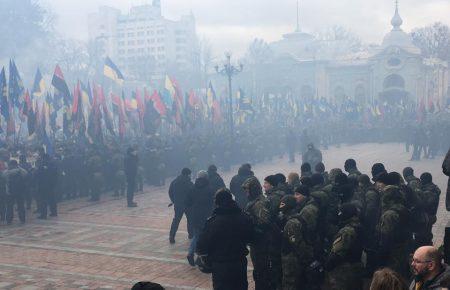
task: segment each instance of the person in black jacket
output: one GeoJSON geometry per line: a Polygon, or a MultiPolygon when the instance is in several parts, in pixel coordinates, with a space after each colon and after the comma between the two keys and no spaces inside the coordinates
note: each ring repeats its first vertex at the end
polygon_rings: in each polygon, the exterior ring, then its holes
{"type": "Polygon", "coordinates": [[[222,178],[217,172],[217,167],[214,165],[210,165],[208,168],[208,177],[210,186],[213,193],[216,193],[219,189],[224,188],[226,187],[224,182],[222,178]]]}
{"type": "Polygon", "coordinates": [[[201,171],[197,174],[197,178],[195,181],[194,186],[187,196],[186,203],[187,210],[191,220],[191,224],[193,231],[193,237],[189,249],[187,258],[190,265],[195,267],[194,256],[197,241],[200,234],[204,226],[207,219],[210,215],[212,211],[213,205],[214,193],[211,188],[208,178],[208,173],[205,171],[201,171]]]}
{"type": "Polygon", "coordinates": [[[57,216],[57,201],[56,194],[55,190],[57,181],[57,169],[56,165],[52,162],[51,158],[48,154],[44,154],[40,162],[36,171],[37,193],[39,201],[39,207],[40,219],[47,219],[47,213],[48,207],[50,210],[50,216],[57,216]]]}
{"type": "Polygon", "coordinates": [[[25,180],[27,173],[24,169],[20,168],[16,160],[13,159],[8,162],[8,169],[5,174],[7,187],[6,202],[7,200],[6,215],[6,220],[8,224],[11,224],[13,219],[14,213],[14,206],[17,205],[18,212],[19,218],[21,223],[25,223],[25,191],[26,187],[25,180]]]}
{"type": "Polygon", "coordinates": [[[238,205],[241,209],[245,209],[246,206],[248,202],[248,199],[246,194],[242,187],[242,184],[249,178],[253,176],[254,176],[254,174],[251,170],[251,166],[248,164],[244,164],[239,168],[238,173],[238,174],[234,176],[231,180],[230,185],[230,190],[235,197],[235,199],[238,205]]]}
{"type": "Polygon", "coordinates": [[[127,153],[124,162],[124,169],[126,177],[127,183],[127,207],[135,207],[138,205],[133,201],[134,197],[134,193],[136,188],[136,180],[139,161],[136,148],[130,147],[127,149],[127,153]]]}
{"type": "Polygon", "coordinates": [[[202,264],[209,264],[211,268],[212,274],[213,288],[216,290],[241,290],[248,289],[247,272],[247,260],[246,256],[248,255],[247,244],[252,240],[252,223],[250,217],[243,213],[234,200],[230,191],[225,188],[221,188],[215,195],[215,208],[212,215],[207,221],[204,229],[201,234],[197,243],[196,251],[200,258],[202,264]]]}
{"type": "MultiPolygon", "coordinates": [[[[174,207],[174,217],[171,224],[169,240],[171,244],[175,243],[175,236],[178,229],[179,224],[183,216],[186,212],[186,206],[185,204],[187,196],[194,186],[191,180],[191,170],[187,168],[183,168],[180,175],[175,179],[171,182],[169,189],[169,197],[174,207]]],[[[187,226],[189,237],[192,238],[192,229],[190,219],[186,214],[187,220],[187,226]]]]}

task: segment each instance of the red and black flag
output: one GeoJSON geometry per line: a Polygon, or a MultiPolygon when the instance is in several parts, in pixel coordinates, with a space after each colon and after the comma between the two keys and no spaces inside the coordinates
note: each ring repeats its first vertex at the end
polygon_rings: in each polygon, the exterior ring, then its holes
{"type": "Polygon", "coordinates": [[[52,81],[52,84],[57,91],[56,93],[55,91],[55,99],[61,100],[61,98],[66,106],[70,105],[71,101],[71,96],[70,91],[66,82],[62,71],[58,64],[56,65],[52,81]]]}

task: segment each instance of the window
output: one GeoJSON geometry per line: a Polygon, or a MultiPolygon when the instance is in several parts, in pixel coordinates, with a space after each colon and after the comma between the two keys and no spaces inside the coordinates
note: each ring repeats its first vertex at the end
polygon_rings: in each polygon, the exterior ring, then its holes
{"type": "Polygon", "coordinates": [[[139,31],[137,35],[140,36],[144,36],[145,32],[144,31],[140,31],[140,33],[139,31]]]}
{"type": "Polygon", "coordinates": [[[128,45],[135,45],[135,41],[128,41],[128,45]]]}
{"type": "Polygon", "coordinates": [[[136,42],[140,45],[144,44],[144,40],[139,40],[136,42]]]}
{"type": "Polygon", "coordinates": [[[136,35],[133,33],[128,33],[127,36],[129,37],[133,37],[136,35]]]}

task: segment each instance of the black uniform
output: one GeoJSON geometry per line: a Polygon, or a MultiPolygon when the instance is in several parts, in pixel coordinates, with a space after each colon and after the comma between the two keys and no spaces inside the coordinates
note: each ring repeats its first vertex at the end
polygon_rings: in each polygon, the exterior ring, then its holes
{"type": "Polygon", "coordinates": [[[39,211],[40,215],[39,218],[43,219],[47,218],[47,213],[48,207],[50,210],[50,216],[57,216],[57,201],[55,189],[57,181],[57,169],[53,162],[50,159],[50,157],[44,157],[40,163],[36,171],[37,193],[39,201],[39,211]]]}
{"type": "Polygon", "coordinates": [[[213,211],[213,215],[207,220],[204,230],[201,234],[197,243],[196,251],[198,255],[202,257],[206,256],[212,270],[213,289],[217,290],[243,290],[248,288],[247,273],[247,259],[248,251],[246,245],[250,242],[252,234],[252,224],[250,218],[245,214],[242,211],[234,201],[229,206],[223,207],[218,207],[213,211]]]}
{"type": "Polygon", "coordinates": [[[190,222],[190,218],[187,216],[186,207],[186,199],[188,194],[192,189],[194,185],[191,180],[189,175],[185,175],[181,174],[176,179],[171,182],[169,189],[169,197],[174,206],[174,217],[172,221],[170,232],[170,240],[173,241],[175,237],[180,222],[184,214],[186,214],[188,221],[188,231],[189,237],[192,237],[193,233],[192,227],[190,222]]]}
{"type": "Polygon", "coordinates": [[[133,149],[131,148],[126,151],[128,152],[127,153],[124,162],[124,170],[126,175],[127,183],[127,202],[128,206],[132,206],[135,205],[133,201],[134,197],[134,193],[136,188],[136,180],[139,160],[137,154],[133,154],[133,149]]]}

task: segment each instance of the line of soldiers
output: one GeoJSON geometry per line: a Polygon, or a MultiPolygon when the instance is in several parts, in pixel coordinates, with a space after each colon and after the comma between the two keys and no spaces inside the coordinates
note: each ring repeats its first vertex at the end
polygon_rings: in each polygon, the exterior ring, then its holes
{"type": "MultiPolygon", "coordinates": [[[[236,203],[247,215],[251,219],[252,231],[251,238],[245,237],[249,242],[250,254],[254,268],[253,273],[256,289],[327,289],[363,289],[363,278],[370,278],[375,270],[382,267],[389,267],[407,279],[411,276],[408,257],[420,246],[432,245],[432,228],[435,222],[441,190],[433,183],[431,174],[426,172],[417,179],[412,168],[406,167],[401,174],[387,171],[382,163],[374,164],[371,171],[372,183],[369,176],[361,173],[357,168],[355,160],[349,158],[344,164],[345,174],[340,168],[335,168],[326,173],[324,163],[319,162],[313,172],[308,164],[303,164],[301,176],[291,172],[288,179],[281,173],[265,177],[263,185],[254,175],[249,164],[243,165],[230,184],[236,203]]],[[[200,234],[200,247],[196,249],[200,257],[204,256],[206,238],[200,234]]],[[[205,222],[209,233],[219,212],[216,207],[212,219],[205,222]]],[[[213,207],[213,198],[215,191],[210,191],[210,208],[203,209],[210,213],[213,207]]],[[[186,183],[190,182],[189,171],[185,170],[182,177],[186,183]]],[[[174,221],[177,226],[182,214],[179,208],[174,221]]],[[[177,204],[175,197],[178,192],[172,188],[171,199],[177,204]]],[[[172,228],[170,238],[173,243],[176,229],[172,228]]],[[[190,211],[185,205],[181,207],[186,214],[190,211]]],[[[225,280],[221,284],[216,280],[216,285],[227,285],[225,280]]],[[[235,289],[247,289],[234,285],[235,289]]],[[[196,190],[191,187],[187,194],[196,190]]],[[[191,256],[190,264],[195,265],[191,256]]],[[[199,264],[205,264],[200,259],[199,264]]]]}
{"type": "Polygon", "coordinates": [[[27,157],[24,153],[18,156],[10,156],[9,152],[3,149],[0,153],[0,222],[10,224],[13,222],[15,208],[17,208],[18,216],[21,223],[25,223],[27,210],[31,210],[31,205],[34,198],[36,200],[38,219],[47,219],[48,215],[52,217],[57,216],[57,197],[56,193],[57,173],[57,169],[55,164],[50,156],[41,151],[36,155],[32,157],[34,165],[27,161],[27,157]]]}

